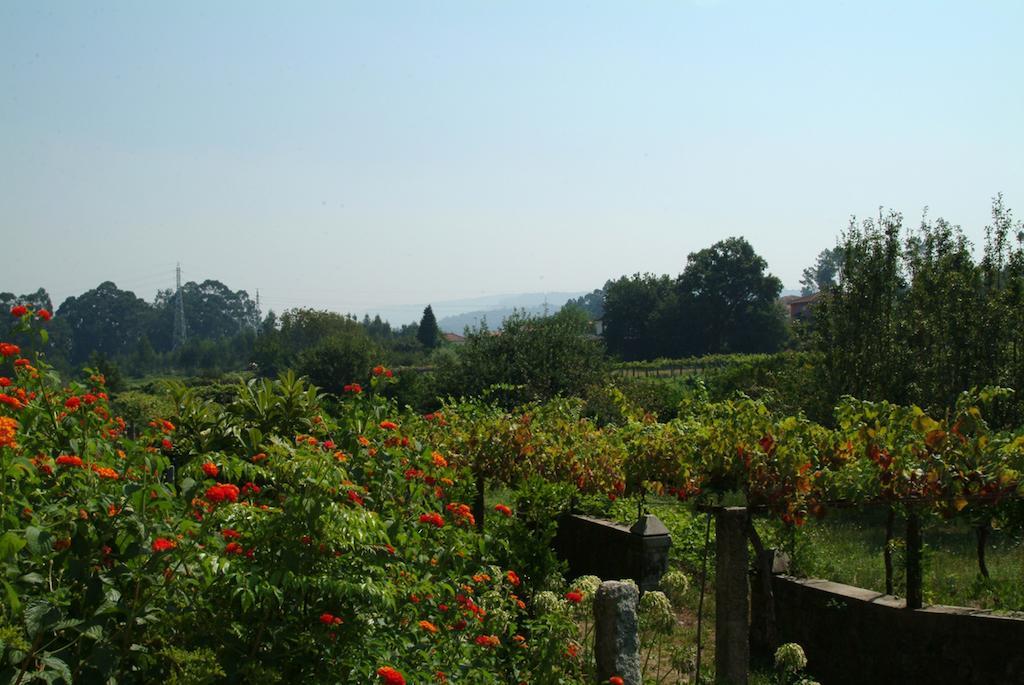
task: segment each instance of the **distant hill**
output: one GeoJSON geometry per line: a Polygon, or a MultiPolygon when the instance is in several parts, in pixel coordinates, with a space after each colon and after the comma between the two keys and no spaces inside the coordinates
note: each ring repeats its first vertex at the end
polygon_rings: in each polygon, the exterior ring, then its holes
{"type": "Polygon", "coordinates": [[[462,333],[466,327],[475,328],[485,319],[490,329],[500,328],[502,322],[516,310],[523,310],[530,315],[555,314],[570,299],[579,296],[584,293],[566,292],[555,293],[529,293],[513,295],[501,295],[490,298],[481,298],[439,304],[453,308],[472,303],[477,305],[471,309],[443,316],[444,310],[439,310],[438,305],[434,305],[434,309],[439,315],[438,327],[445,332],[462,333]]]}

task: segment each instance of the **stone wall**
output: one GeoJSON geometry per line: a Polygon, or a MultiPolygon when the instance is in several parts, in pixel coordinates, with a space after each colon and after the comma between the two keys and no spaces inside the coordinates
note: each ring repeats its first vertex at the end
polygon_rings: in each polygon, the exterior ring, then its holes
{"type": "Polygon", "coordinates": [[[772,577],[776,618],[781,642],[799,642],[808,657],[808,670],[824,685],[878,685],[918,683],[933,685],[1024,685],[1024,619],[957,607],[934,606],[916,610],[907,610],[902,600],[859,588],[825,581],[777,575],[772,577]]]}

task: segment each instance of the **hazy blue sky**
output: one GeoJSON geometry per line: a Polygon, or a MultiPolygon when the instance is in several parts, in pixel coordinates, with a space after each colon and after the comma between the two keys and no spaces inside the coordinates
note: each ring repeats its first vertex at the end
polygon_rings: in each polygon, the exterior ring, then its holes
{"type": "Polygon", "coordinates": [[[730,235],[745,235],[790,289],[821,248],[832,245],[851,214],[871,215],[882,205],[902,210],[916,224],[925,205],[980,238],[993,194],[1003,191],[1009,206],[1024,214],[1024,2],[785,1],[561,2],[106,2],[0,1],[0,290],[27,291],[44,285],[58,301],[110,279],[150,300],[157,288],[171,285],[176,260],[189,281],[214,278],[261,295],[275,309],[301,304],[348,311],[506,292],[592,290],[609,278],[638,271],[678,274],[688,254],[730,235]]]}

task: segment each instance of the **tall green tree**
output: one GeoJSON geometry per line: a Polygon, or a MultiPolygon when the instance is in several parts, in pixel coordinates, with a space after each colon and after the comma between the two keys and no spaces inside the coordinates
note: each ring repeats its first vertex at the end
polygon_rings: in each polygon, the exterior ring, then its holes
{"type": "Polygon", "coordinates": [[[686,267],[675,283],[678,317],[674,323],[678,330],[684,332],[676,352],[686,354],[703,354],[776,351],[785,343],[787,334],[785,318],[777,300],[782,288],[781,280],[767,272],[767,263],[743,237],[731,237],[688,256],[686,267]]]}
{"type": "MultiPolygon", "coordinates": [[[[833,400],[846,393],[865,399],[917,404],[939,413],[954,406],[959,393],[974,386],[1001,385],[1024,391],[1020,352],[1024,329],[1024,232],[999,197],[993,201],[993,223],[988,228],[982,260],[974,260],[972,247],[959,226],[925,217],[917,230],[904,230],[902,214],[891,212],[861,223],[853,221],[841,238],[842,266],[837,286],[828,289],[815,309],[814,345],[822,354],[821,374],[833,400]]],[[[1018,400],[1017,411],[1024,409],[1018,400]]]]}
{"type": "Polygon", "coordinates": [[[802,287],[801,294],[807,296],[814,294],[834,285],[841,269],[843,253],[838,245],[834,248],[826,248],[820,252],[813,265],[804,269],[800,281],[802,287]]]}
{"type": "Polygon", "coordinates": [[[659,276],[649,273],[641,274],[637,273],[632,276],[625,276],[607,283],[604,288],[604,339],[609,353],[627,361],[654,358],[663,348],[664,331],[657,326],[660,308],[673,291],[672,281],[668,275],[659,276]]]}
{"type": "Polygon", "coordinates": [[[433,349],[439,344],[440,338],[440,333],[435,315],[430,304],[425,307],[417,332],[417,338],[424,348],[429,349],[433,349]]]}
{"type": "Polygon", "coordinates": [[[113,282],[107,281],[77,297],[69,297],[58,308],[55,318],[64,320],[68,337],[67,360],[73,364],[82,364],[95,352],[109,358],[114,358],[131,353],[135,347],[139,338],[146,334],[153,320],[155,312],[153,307],[130,291],[120,290],[113,282]]]}

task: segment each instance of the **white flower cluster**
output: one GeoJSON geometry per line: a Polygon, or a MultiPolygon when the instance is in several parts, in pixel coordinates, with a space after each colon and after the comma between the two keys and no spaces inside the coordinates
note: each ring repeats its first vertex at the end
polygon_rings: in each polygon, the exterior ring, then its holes
{"type": "Polygon", "coordinates": [[[671,602],[665,594],[659,591],[648,591],[641,597],[638,608],[638,615],[641,632],[657,634],[668,634],[677,623],[671,602]]]}
{"type": "Polygon", "coordinates": [[[534,597],[533,602],[537,615],[555,614],[564,611],[564,603],[554,592],[548,591],[540,591],[534,597]]]}
{"type": "Polygon", "coordinates": [[[682,606],[686,595],[689,589],[689,578],[684,572],[675,569],[668,572],[661,578],[660,585],[662,590],[675,606],[682,606]]]}
{"type": "Polygon", "coordinates": [[[801,646],[796,643],[786,643],[779,647],[775,654],[775,664],[776,668],[784,672],[791,673],[796,673],[804,669],[808,663],[804,652],[801,646]]]}

